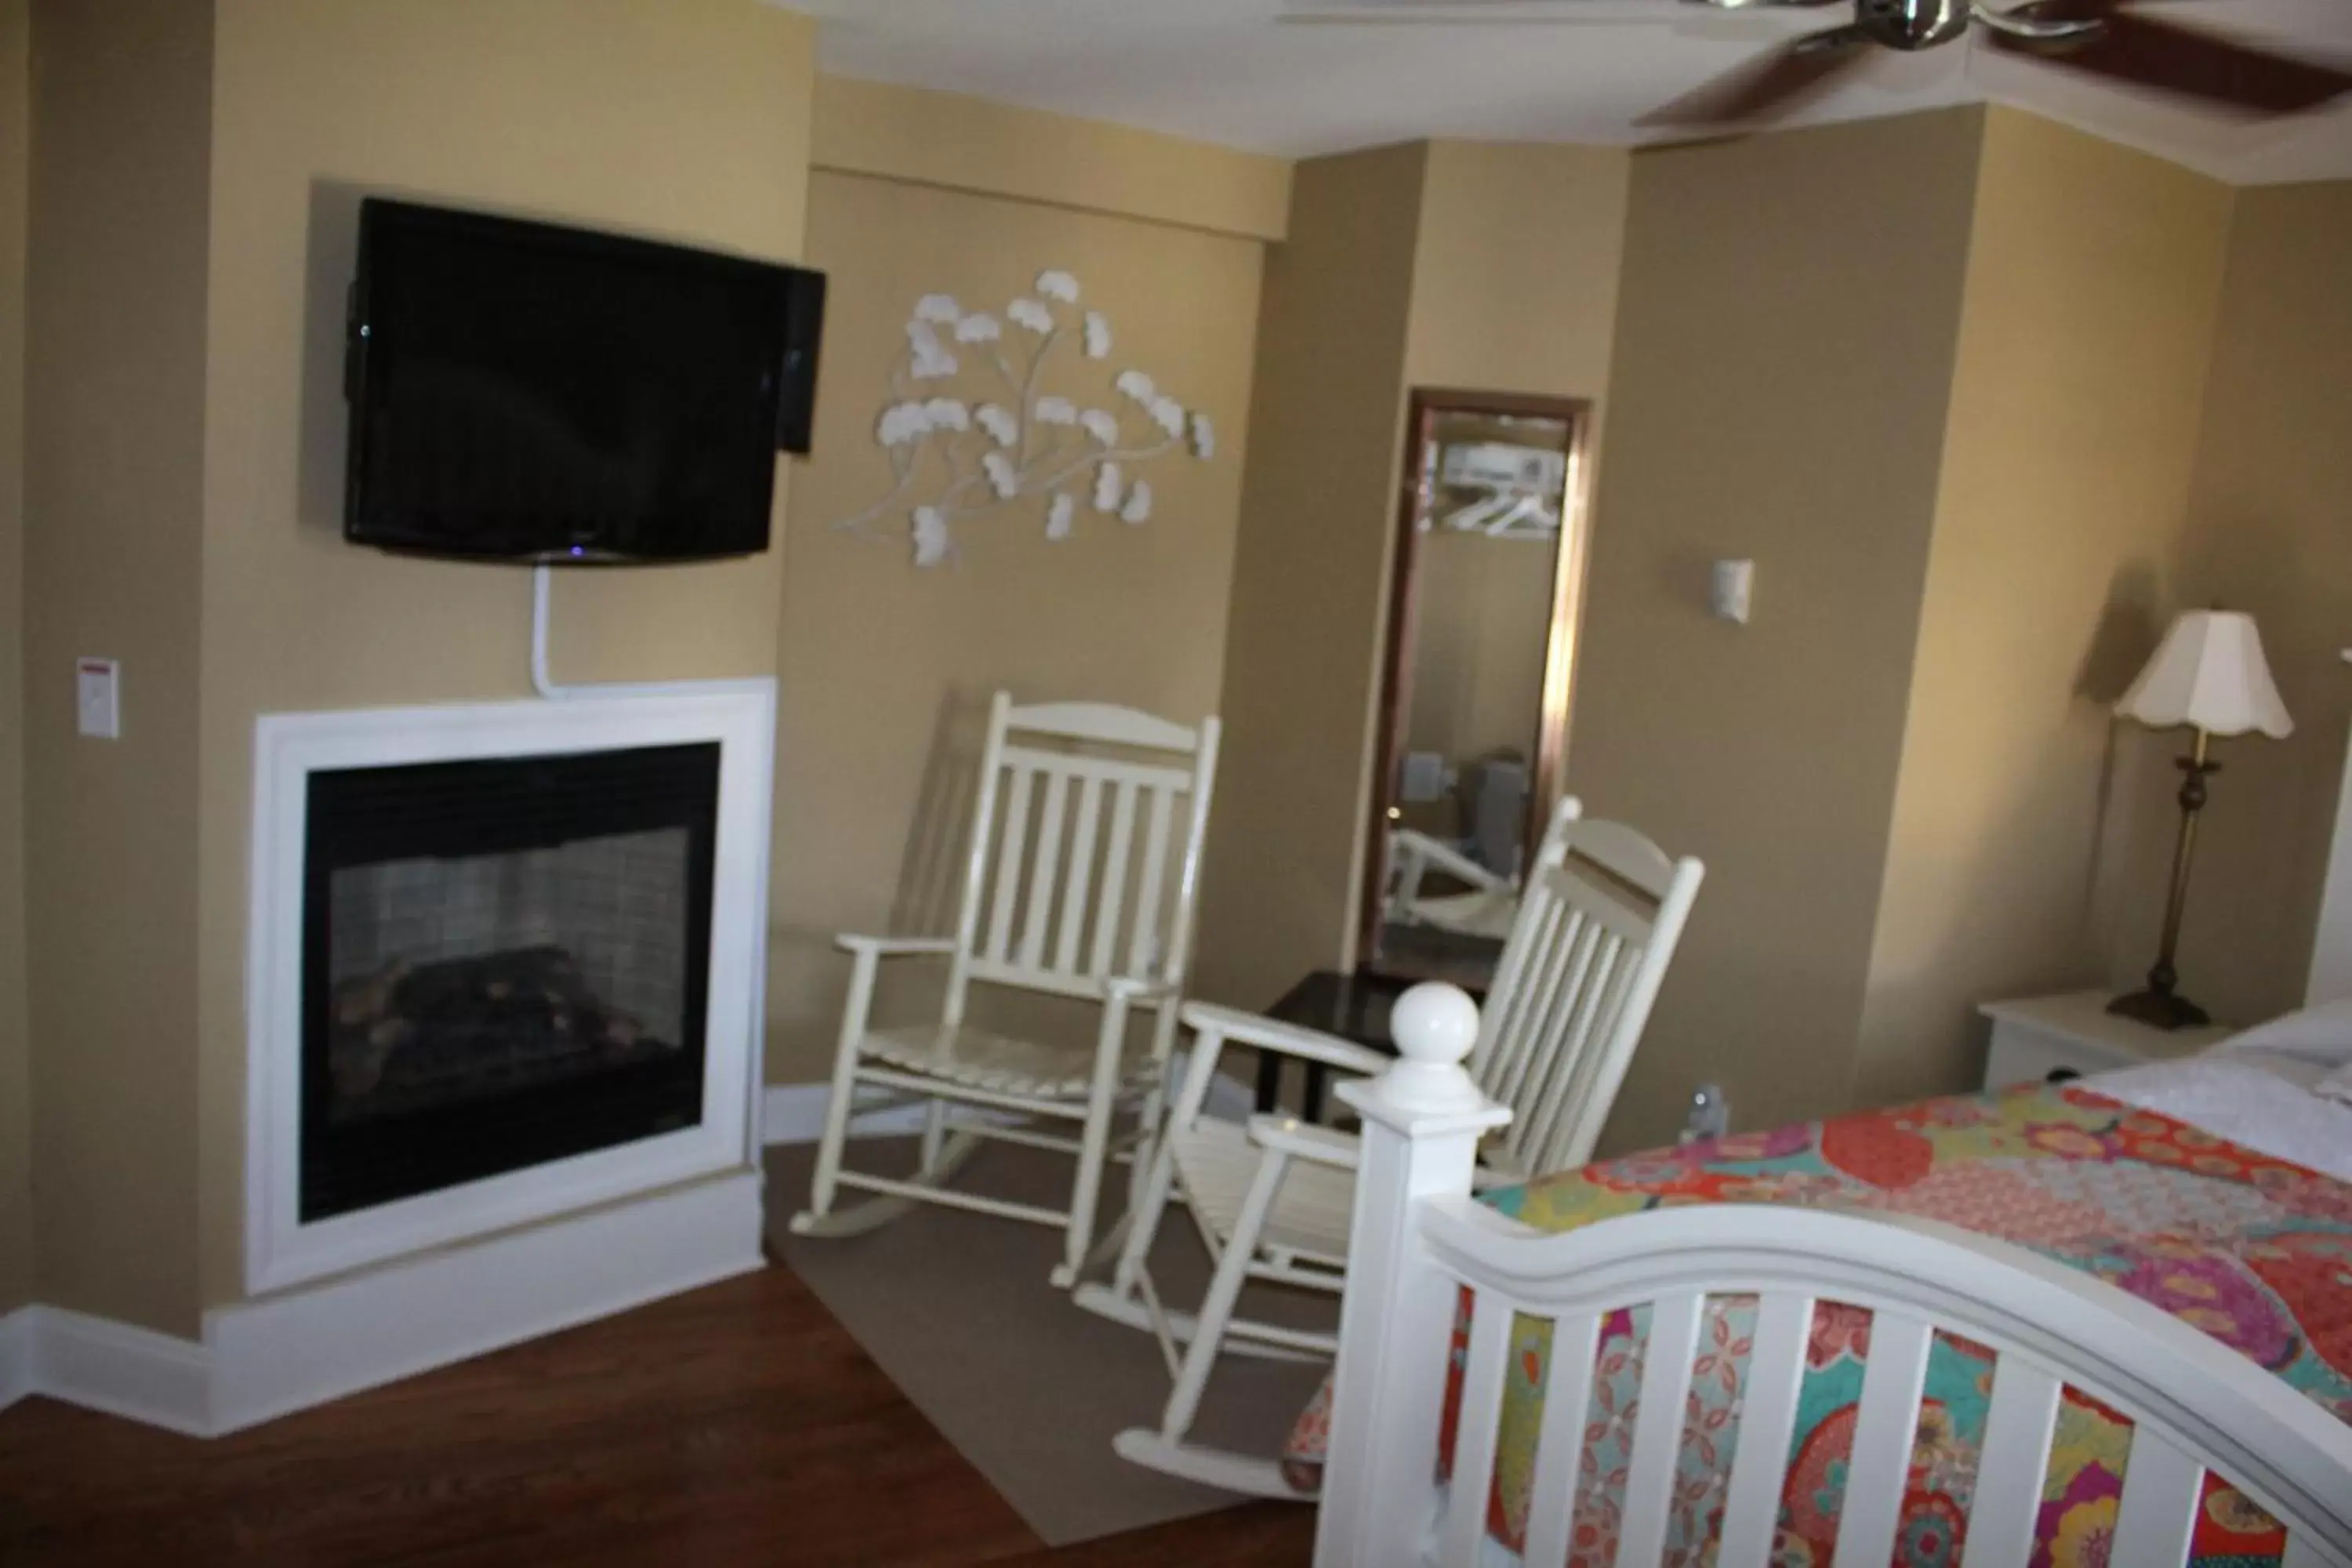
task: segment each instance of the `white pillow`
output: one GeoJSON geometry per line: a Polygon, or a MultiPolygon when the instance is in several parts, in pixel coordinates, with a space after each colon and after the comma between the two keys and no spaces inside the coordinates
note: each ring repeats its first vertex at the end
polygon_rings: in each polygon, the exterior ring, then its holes
{"type": "MultiPolygon", "coordinates": [[[[2252,1050],[2294,1058],[2331,1068],[2352,1068],[2352,998],[2295,1012],[2226,1039],[2212,1048],[2216,1053],[2252,1050]]],[[[2352,1081],[2352,1071],[2336,1075],[2352,1081]]]]}

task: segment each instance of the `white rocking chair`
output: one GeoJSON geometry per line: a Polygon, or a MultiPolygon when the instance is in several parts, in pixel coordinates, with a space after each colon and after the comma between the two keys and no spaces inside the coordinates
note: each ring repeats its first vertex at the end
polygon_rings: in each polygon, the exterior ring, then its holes
{"type": "MultiPolygon", "coordinates": [[[[1264,1353],[1332,1352],[1335,1338],[1234,1316],[1241,1290],[1253,1279],[1337,1293],[1344,1289],[1359,1143],[1353,1135],[1262,1114],[1244,1126],[1202,1114],[1219,1056],[1228,1040],[1370,1076],[1391,1068],[1387,1057],[1346,1040],[1199,1002],[1181,1010],[1197,1039],[1110,1285],[1081,1288],[1078,1303],[1111,1318],[1151,1327],[1176,1380],[1158,1428],[1129,1428],[1114,1438],[1116,1452],[1133,1462],[1233,1491],[1295,1500],[1277,1463],[1190,1444],[1186,1437],[1221,1348],[1264,1353]],[[1164,1310],[1144,1265],[1153,1233],[1171,1196],[1190,1208],[1216,1266],[1196,1321],[1164,1310]]],[[[1468,1067],[1484,1093],[1514,1109],[1513,1121],[1482,1157],[1478,1185],[1503,1185],[1585,1163],[1611,1109],[1704,876],[1697,859],[1671,860],[1650,840],[1620,824],[1582,820],[1572,798],[1559,805],[1528,879],[1468,1067]]]]}
{"type": "Polygon", "coordinates": [[[1189,952],[1197,883],[1220,730],[1213,716],[1192,729],[1125,708],[1076,702],[1017,708],[1000,691],[991,706],[956,937],[934,940],[841,935],[836,943],[855,958],[809,1208],[790,1221],[794,1234],[836,1237],[867,1233],[923,1201],[1062,1228],[1066,1241],[1054,1283],[1072,1284],[1089,1256],[1106,1169],[1118,1157],[1134,1162],[1129,1200],[1150,1165],[1149,1137],[1158,1126],[1189,952]],[[1066,1152],[1077,1157],[1073,1193],[1066,1211],[951,1189],[948,1182],[985,1138],[1066,1152]],[[844,1168],[843,1152],[861,1087],[929,1101],[918,1170],[903,1180],[844,1168]],[[1098,1003],[1100,1018],[1091,1045],[1009,1037],[966,1023],[967,999],[975,982],[1098,1003]],[[949,961],[940,1019],[910,1027],[872,1027],[870,1017],[881,960],[919,954],[949,961]],[[1129,1017],[1138,1011],[1154,1015],[1148,1047],[1129,1045],[1129,1017]],[[835,1206],[844,1187],[877,1195],[846,1209],[835,1206]],[[999,1114],[949,1121],[951,1104],[999,1114]],[[1133,1128],[1114,1137],[1121,1113],[1133,1113],[1133,1128]]]}

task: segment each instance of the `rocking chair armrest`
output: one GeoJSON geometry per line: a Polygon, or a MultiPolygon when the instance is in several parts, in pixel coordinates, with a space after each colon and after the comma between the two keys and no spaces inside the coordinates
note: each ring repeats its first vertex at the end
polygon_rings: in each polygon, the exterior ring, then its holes
{"type": "Polygon", "coordinates": [[[1274,1152],[1350,1171],[1360,1167],[1360,1142],[1356,1136],[1302,1122],[1286,1116],[1262,1113],[1251,1116],[1248,1130],[1253,1142],[1274,1152]]]}
{"type": "Polygon", "coordinates": [[[861,957],[929,956],[951,955],[957,949],[956,941],[949,938],[906,938],[842,933],[834,938],[836,948],[861,957]]]}
{"type": "Polygon", "coordinates": [[[1379,1052],[1343,1038],[1220,1005],[1195,1002],[1185,1005],[1181,1013],[1182,1023],[1198,1033],[1212,1034],[1250,1047],[1276,1051],[1369,1077],[1384,1073],[1392,1062],[1379,1052]]]}

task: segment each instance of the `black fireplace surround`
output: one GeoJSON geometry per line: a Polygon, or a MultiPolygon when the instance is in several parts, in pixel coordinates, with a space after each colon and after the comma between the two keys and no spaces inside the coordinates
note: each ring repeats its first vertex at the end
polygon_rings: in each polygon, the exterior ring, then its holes
{"type": "Polygon", "coordinates": [[[702,1098],[720,747],[711,743],[313,773],[309,779],[304,898],[299,1215],[304,1224],[696,1125],[702,1098]]]}

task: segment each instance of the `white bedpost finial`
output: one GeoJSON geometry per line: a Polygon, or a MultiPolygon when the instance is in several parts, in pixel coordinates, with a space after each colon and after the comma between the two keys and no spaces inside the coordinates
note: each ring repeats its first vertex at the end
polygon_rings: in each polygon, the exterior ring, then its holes
{"type": "Polygon", "coordinates": [[[1381,1095],[1394,1106],[1418,1110],[1443,1111],[1472,1108],[1484,1103],[1484,1097],[1462,1065],[1476,1044],[1480,1026],[1479,1008],[1465,992],[1451,984],[1432,982],[1414,986],[1397,1000],[1391,1014],[1391,1031],[1401,1059],[1380,1081],[1381,1095]]]}

